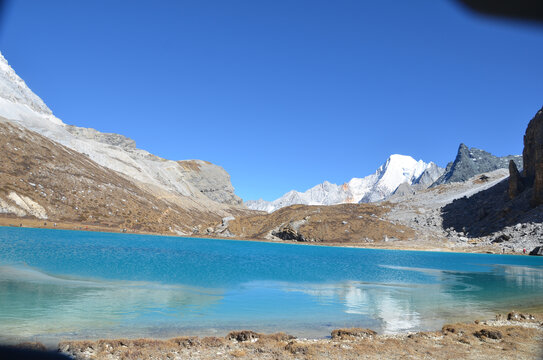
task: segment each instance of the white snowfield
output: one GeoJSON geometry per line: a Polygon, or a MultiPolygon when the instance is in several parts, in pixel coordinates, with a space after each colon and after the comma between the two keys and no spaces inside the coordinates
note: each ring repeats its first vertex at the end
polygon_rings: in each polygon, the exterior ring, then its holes
{"type": "Polygon", "coordinates": [[[215,182],[199,178],[195,180],[194,167],[185,167],[179,162],[165,159],[155,156],[144,150],[118,144],[119,137],[133,143],[133,141],[117,134],[106,134],[90,129],[79,128],[67,125],[55,116],[43,101],[29,89],[23,80],[19,77],[0,52],[0,116],[47,137],[80,153],[86,154],[91,159],[101,165],[121,173],[131,179],[171,192],[186,196],[209,199],[226,203],[234,204],[242,202],[234,193],[229,176],[222,167],[200,160],[192,162],[205,171],[206,175],[216,176],[215,182]],[[210,184],[215,185],[218,181],[220,189],[209,189],[210,184]]]}
{"type": "Polygon", "coordinates": [[[409,156],[395,154],[390,156],[384,164],[377,169],[375,173],[363,178],[354,178],[342,185],[337,185],[326,181],[302,193],[294,190],[287,193],[278,199],[270,202],[262,200],[248,201],[244,204],[251,209],[272,212],[283,207],[296,204],[315,205],[331,205],[345,203],[360,203],[381,201],[393,194],[400,184],[419,185],[424,188],[428,186],[444,172],[434,162],[426,163],[422,159],[418,161],[409,156]]]}

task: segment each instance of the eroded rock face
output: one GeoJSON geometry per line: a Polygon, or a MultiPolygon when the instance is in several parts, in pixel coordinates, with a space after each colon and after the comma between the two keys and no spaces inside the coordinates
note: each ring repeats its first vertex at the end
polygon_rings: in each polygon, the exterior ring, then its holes
{"type": "Polygon", "coordinates": [[[519,195],[524,189],[523,180],[514,161],[510,159],[509,168],[509,174],[510,172],[509,182],[508,195],[510,199],[512,199],[519,195]]]}
{"type": "Polygon", "coordinates": [[[136,143],[134,140],[122,135],[113,133],[103,133],[96,130],[92,128],[87,128],[79,127],[71,125],[66,125],[65,128],[66,130],[77,137],[96,141],[108,145],[118,146],[124,149],[136,149],[136,143]]]}
{"type": "Polygon", "coordinates": [[[181,170],[185,179],[186,179],[202,193],[212,200],[221,203],[235,205],[241,205],[243,200],[235,194],[230,178],[230,175],[221,167],[206,161],[200,160],[184,160],[177,163],[181,166],[181,170]]]}
{"type": "Polygon", "coordinates": [[[533,184],[533,193],[531,201],[532,206],[543,204],[543,109],[541,109],[529,123],[524,138],[523,162],[524,166],[523,175],[529,185],[533,184]]]}

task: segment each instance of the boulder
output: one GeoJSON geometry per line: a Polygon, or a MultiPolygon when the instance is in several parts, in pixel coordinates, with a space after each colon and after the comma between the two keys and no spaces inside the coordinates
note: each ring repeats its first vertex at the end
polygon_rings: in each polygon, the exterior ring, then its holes
{"type": "Polygon", "coordinates": [[[482,329],[479,331],[474,332],[474,336],[482,340],[482,339],[487,338],[497,340],[502,339],[503,336],[501,332],[496,330],[482,329]]]}
{"type": "Polygon", "coordinates": [[[331,332],[331,338],[334,340],[342,340],[356,338],[362,338],[369,337],[377,335],[377,333],[371,329],[357,328],[348,328],[346,329],[336,329],[331,332]]]}
{"type": "Polygon", "coordinates": [[[261,334],[248,330],[244,330],[240,331],[233,331],[227,334],[226,337],[227,340],[234,340],[238,342],[253,341],[254,341],[261,337],[261,334]]]}
{"type": "Polygon", "coordinates": [[[529,255],[539,256],[543,256],[543,246],[537,246],[539,247],[535,247],[532,251],[530,251],[529,255]]]}
{"type": "Polygon", "coordinates": [[[508,241],[512,238],[511,237],[505,234],[502,234],[500,235],[491,241],[491,243],[501,243],[507,241],[508,241]]]}

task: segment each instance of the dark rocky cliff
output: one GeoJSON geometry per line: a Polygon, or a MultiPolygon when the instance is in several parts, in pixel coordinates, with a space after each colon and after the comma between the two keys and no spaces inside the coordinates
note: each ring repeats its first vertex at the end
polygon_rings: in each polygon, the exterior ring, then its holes
{"type": "Polygon", "coordinates": [[[510,167],[509,196],[511,199],[519,195],[525,187],[532,188],[531,205],[534,207],[543,204],[543,107],[529,123],[524,136],[524,141],[523,158],[524,168],[522,172],[522,176],[517,172],[515,168],[510,167]]]}
{"type": "Polygon", "coordinates": [[[501,157],[495,156],[483,150],[475,148],[468,148],[463,142],[459,147],[456,158],[453,163],[448,164],[444,174],[431,185],[436,186],[441,184],[455,182],[463,182],[478,174],[493,171],[502,168],[508,168],[510,160],[513,160],[518,167],[522,169],[522,157],[519,155],[512,155],[501,157]]]}
{"type": "Polygon", "coordinates": [[[524,138],[523,161],[524,169],[519,171],[518,163],[510,159],[509,164],[509,177],[489,188],[467,197],[457,199],[443,207],[441,212],[443,228],[462,232],[467,238],[488,237],[492,243],[511,248],[518,244],[522,244],[528,251],[543,246],[543,205],[543,176],[543,108],[535,116],[529,123],[524,138]]]}

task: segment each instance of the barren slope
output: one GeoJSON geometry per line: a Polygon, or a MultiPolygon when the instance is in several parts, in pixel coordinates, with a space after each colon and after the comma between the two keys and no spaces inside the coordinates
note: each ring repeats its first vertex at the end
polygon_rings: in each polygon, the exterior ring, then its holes
{"type": "Polygon", "coordinates": [[[229,231],[236,236],[243,238],[250,238],[276,240],[289,240],[326,243],[366,243],[381,242],[393,238],[405,240],[414,238],[414,231],[407,227],[385,220],[384,215],[389,210],[386,206],[370,204],[341,204],[330,206],[319,206],[295,205],[280,209],[273,213],[269,214],[262,213],[238,218],[229,222],[228,227],[229,231]]]}
{"type": "Polygon", "coordinates": [[[61,145],[45,137],[0,118],[0,212],[1,216],[30,217],[53,221],[79,222],[85,224],[96,224],[110,227],[159,233],[192,233],[193,227],[201,224],[219,220],[223,217],[244,212],[242,208],[218,203],[204,198],[195,199],[155,189],[149,190],[149,186],[128,179],[123,175],[99,165],[84,155],[61,145]]]}

